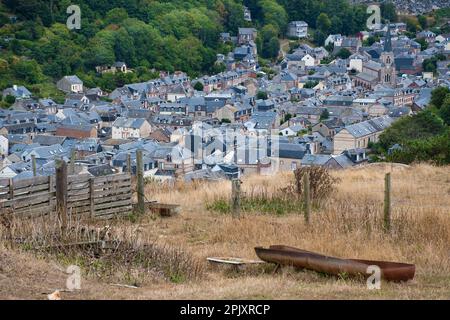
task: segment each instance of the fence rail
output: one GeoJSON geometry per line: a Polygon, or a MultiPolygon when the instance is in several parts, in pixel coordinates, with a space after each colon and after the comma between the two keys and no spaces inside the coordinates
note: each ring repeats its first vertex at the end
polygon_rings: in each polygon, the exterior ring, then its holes
{"type": "MultiPolygon", "coordinates": [[[[68,176],[66,190],[62,190],[63,194],[66,198],[66,215],[75,215],[88,216],[94,218],[110,218],[115,216],[129,214],[132,210],[132,198],[131,175],[127,173],[108,176],[96,177],[85,175],[68,176]]],[[[9,212],[22,217],[40,216],[57,213],[56,176],[49,177],[38,177],[17,181],[10,179],[0,179],[0,213],[9,212]]]]}

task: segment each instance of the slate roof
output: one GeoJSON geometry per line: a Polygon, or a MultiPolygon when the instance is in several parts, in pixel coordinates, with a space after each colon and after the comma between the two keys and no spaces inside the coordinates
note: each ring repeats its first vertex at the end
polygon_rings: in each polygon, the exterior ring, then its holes
{"type": "Polygon", "coordinates": [[[284,143],[279,143],[278,150],[279,154],[279,158],[296,159],[303,159],[303,158],[307,152],[306,146],[304,144],[284,143]]]}
{"type": "Polygon", "coordinates": [[[33,142],[43,146],[49,146],[53,145],[58,144],[62,145],[66,139],[66,137],[61,136],[41,135],[37,135],[33,138],[33,142]]]}
{"type": "Polygon", "coordinates": [[[71,75],[73,76],[64,76],[66,77],[62,78],[66,80],[72,84],[83,84],[82,80],[75,75],[71,75]]]}
{"type": "Polygon", "coordinates": [[[395,120],[388,116],[381,116],[383,117],[374,118],[370,120],[365,121],[347,126],[345,128],[350,134],[357,138],[361,137],[378,132],[382,131],[389,127],[395,120]]]}
{"type": "Polygon", "coordinates": [[[14,88],[15,87],[8,88],[3,91],[3,96],[11,95],[17,98],[26,97],[30,97],[31,95],[31,93],[26,87],[22,86],[18,86],[17,86],[15,91],[14,88]]]}
{"type": "Polygon", "coordinates": [[[147,120],[140,118],[132,118],[118,117],[113,124],[114,127],[130,128],[137,129],[141,128],[144,123],[147,120]]]}

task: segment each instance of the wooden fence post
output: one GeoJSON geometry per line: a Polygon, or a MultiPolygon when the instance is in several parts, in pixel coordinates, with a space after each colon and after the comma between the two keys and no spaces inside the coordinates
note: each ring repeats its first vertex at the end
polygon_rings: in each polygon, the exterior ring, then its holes
{"type": "Polygon", "coordinates": [[[311,204],[310,185],[310,180],[309,171],[304,174],[303,180],[304,200],[304,213],[305,221],[308,225],[310,221],[311,208],[311,204]]]}
{"type": "Polygon", "coordinates": [[[59,220],[61,224],[61,229],[63,237],[65,236],[67,227],[67,217],[68,219],[67,210],[67,199],[68,191],[67,168],[67,163],[63,160],[57,160],[56,163],[56,209],[59,220]]]}
{"type": "Polygon", "coordinates": [[[385,178],[385,182],[384,203],[384,229],[386,232],[390,231],[391,227],[391,175],[390,173],[386,173],[385,178]]]}
{"type": "Polygon", "coordinates": [[[241,181],[238,179],[233,179],[232,182],[232,217],[235,218],[239,218],[240,216],[240,207],[241,201],[240,197],[241,185],[241,181]]]}
{"type": "Polygon", "coordinates": [[[94,195],[95,197],[94,182],[95,182],[94,178],[90,178],[92,179],[89,179],[89,186],[90,204],[90,214],[91,218],[94,218],[95,216],[95,208],[94,195]]]}
{"type": "MultiPolygon", "coordinates": [[[[54,184],[54,180],[53,176],[49,176],[48,184],[49,186],[49,190],[48,188],[50,195],[53,191],[54,184]]],[[[53,212],[53,208],[54,200],[53,196],[50,196],[49,199],[49,204],[50,210],[49,214],[51,215],[53,212]]]]}
{"type": "Polygon", "coordinates": [[[35,155],[31,155],[32,164],[32,168],[33,176],[36,177],[37,175],[37,171],[36,160],[35,155]]]}
{"type": "Polygon", "coordinates": [[[73,149],[71,150],[70,163],[70,168],[69,173],[70,175],[74,175],[75,173],[75,163],[76,153],[75,149],[73,149]]]}
{"type": "Polygon", "coordinates": [[[143,155],[142,150],[137,150],[136,152],[137,174],[137,184],[138,206],[138,211],[140,214],[144,214],[145,212],[144,181],[144,172],[143,159],[143,155]]]}
{"type": "Polygon", "coordinates": [[[131,174],[129,175],[132,175],[132,171],[131,158],[131,154],[127,154],[127,172],[131,174]]]}

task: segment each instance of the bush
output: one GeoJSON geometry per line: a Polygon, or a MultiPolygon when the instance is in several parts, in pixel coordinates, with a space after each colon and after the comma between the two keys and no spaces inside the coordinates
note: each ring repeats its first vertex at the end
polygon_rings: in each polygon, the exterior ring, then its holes
{"type": "Polygon", "coordinates": [[[15,97],[11,95],[7,95],[5,98],[5,102],[9,105],[11,105],[15,103],[16,99],[15,97]]]}
{"type": "Polygon", "coordinates": [[[302,197],[304,192],[304,181],[303,179],[306,174],[309,174],[310,180],[310,185],[311,199],[319,201],[326,198],[331,194],[335,187],[335,184],[340,181],[336,178],[332,177],[328,169],[324,167],[318,166],[314,166],[310,167],[300,167],[294,171],[294,181],[287,187],[282,189],[282,192],[292,196],[295,195],[298,197],[302,197]]]}

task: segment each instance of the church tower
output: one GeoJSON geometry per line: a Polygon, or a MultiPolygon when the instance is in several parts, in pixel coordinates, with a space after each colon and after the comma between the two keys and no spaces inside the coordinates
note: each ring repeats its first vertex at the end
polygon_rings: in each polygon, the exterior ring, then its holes
{"type": "Polygon", "coordinates": [[[381,77],[380,82],[385,85],[394,86],[396,85],[396,74],[394,56],[392,49],[390,26],[388,21],[388,28],[385,39],[383,52],[381,53],[380,60],[382,64],[381,77]]]}

